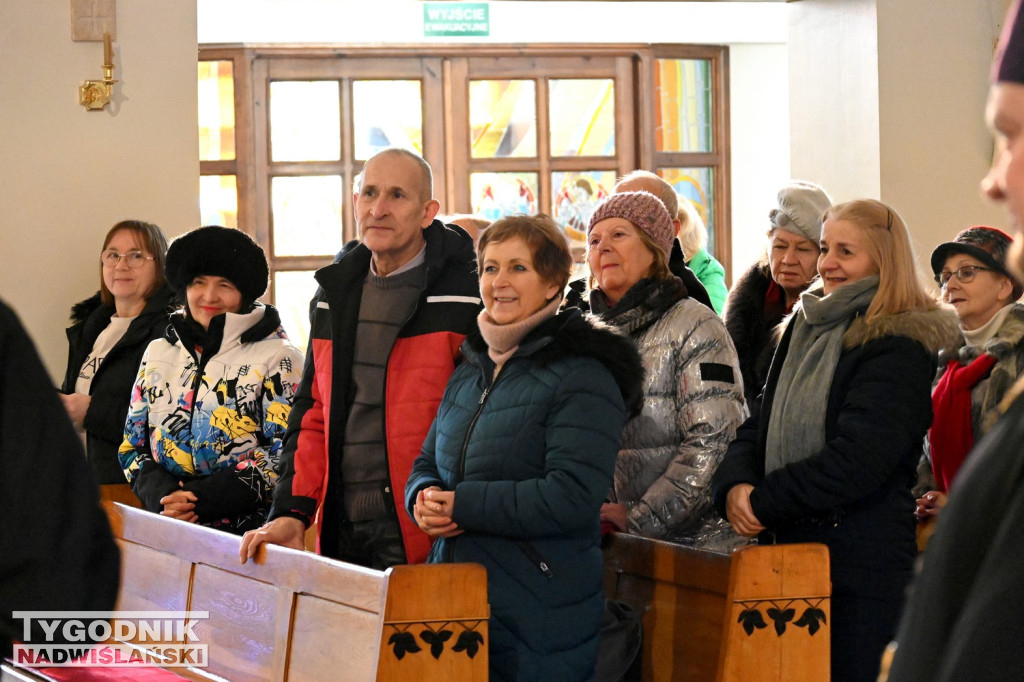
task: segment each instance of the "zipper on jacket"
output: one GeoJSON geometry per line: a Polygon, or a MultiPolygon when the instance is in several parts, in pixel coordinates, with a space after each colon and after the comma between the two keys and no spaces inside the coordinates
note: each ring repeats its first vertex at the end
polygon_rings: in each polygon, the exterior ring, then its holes
{"type": "Polygon", "coordinates": [[[489,386],[485,387],[478,401],[478,407],[468,427],[460,453],[459,464],[459,475],[458,482],[465,480],[465,462],[470,438],[476,423],[484,408],[486,400],[498,378],[494,378],[489,386]]]}
{"type": "Polygon", "coordinates": [[[554,577],[549,565],[545,559],[531,542],[525,540],[517,542],[524,553],[538,568],[546,577],[550,579],[554,577]]]}

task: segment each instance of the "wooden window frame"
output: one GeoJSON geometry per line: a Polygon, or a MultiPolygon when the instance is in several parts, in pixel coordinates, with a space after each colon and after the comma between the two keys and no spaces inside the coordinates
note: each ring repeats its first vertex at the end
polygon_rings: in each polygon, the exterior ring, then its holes
{"type": "Polygon", "coordinates": [[[621,175],[635,168],[714,167],[715,256],[728,267],[731,260],[728,50],[725,46],[623,44],[615,45],[466,45],[422,46],[303,46],[201,45],[199,61],[232,61],[235,81],[235,159],[231,161],[200,161],[200,175],[236,175],[238,190],[238,226],[266,247],[272,272],[316,269],[331,262],[330,256],[274,257],[269,179],[276,175],[301,175],[309,172],[339,174],[343,181],[343,242],[356,236],[349,191],[361,164],[352,155],[351,84],[352,79],[422,79],[423,154],[435,173],[435,194],[446,212],[470,212],[469,174],[480,169],[538,173],[537,211],[550,213],[552,209],[551,172],[582,170],[609,170],[621,175]],[[342,79],[340,110],[342,119],[341,160],[337,162],[272,162],[269,158],[268,100],[270,80],[307,80],[311,78],[342,79]],[[469,150],[468,82],[475,79],[537,78],[537,157],[506,159],[472,159],[469,150]],[[656,59],[705,59],[711,61],[713,134],[711,153],[656,152],[653,109],[654,69],[656,59]],[[551,78],[615,78],[616,154],[612,157],[551,157],[547,132],[547,90],[539,84],[551,78]]]}

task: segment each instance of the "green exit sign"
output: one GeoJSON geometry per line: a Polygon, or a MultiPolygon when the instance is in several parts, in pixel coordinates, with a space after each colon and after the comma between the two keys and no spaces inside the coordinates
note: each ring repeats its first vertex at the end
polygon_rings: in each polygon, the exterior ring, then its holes
{"type": "Polygon", "coordinates": [[[489,3],[449,2],[428,2],[423,5],[424,36],[489,36],[489,3]]]}

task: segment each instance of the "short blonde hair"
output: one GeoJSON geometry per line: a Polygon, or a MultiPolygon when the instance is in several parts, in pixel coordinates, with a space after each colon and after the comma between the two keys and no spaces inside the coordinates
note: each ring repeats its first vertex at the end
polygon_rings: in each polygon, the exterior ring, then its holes
{"type": "Polygon", "coordinates": [[[677,235],[684,255],[684,260],[688,262],[699,252],[707,247],[708,235],[706,226],[694,204],[685,197],[679,196],[678,201],[679,206],[677,216],[680,223],[680,228],[677,235]]]}
{"type": "Polygon", "coordinates": [[[868,252],[879,271],[879,283],[878,290],[865,315],[865,322],[870,323],[880,317],[916,310],[934,310],[939,306],[924,287],[916,265],[916,259],[907,226],[900,215],[891,207],[879,201],[864,199],[834,205],[826,211],[823,221],[846,221],[858,226],[866,237],[868,252]]]}

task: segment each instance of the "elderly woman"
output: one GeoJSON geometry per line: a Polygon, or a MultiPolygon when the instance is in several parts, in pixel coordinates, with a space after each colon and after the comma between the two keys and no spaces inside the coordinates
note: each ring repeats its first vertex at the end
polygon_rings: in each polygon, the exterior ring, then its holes
{"type": "Polygon", "coordinates": [[[167,335],[150,343],[139,367],[119,454],[124,473],[145,508],[175,518],[240,533],[263,524],[278,474],[278,461],[293,396],[300,379],[303,357],[285,336],[277,310],[256,300],[267,289],[268,269],[264,252],[251,238],[238,230],[208,225],[176,238],[168,250],[166,267],[169,284],[187,300],[183,309],[172,316],[167,335]]]}
{"type": "Polygon", "coordinates": [[[628,411],[639,400],[642,368],[632,343],[573,309],[557,312],[573,265],[566,239],[548,216],[514,216],[496,221],[481,236],[478,248],[480,288],[485,307],[479,317],[479,331],[470,335],[461,347],[466,359],[454,372],[406,487],[406,507],[421,529],[437,538],[430,555],[430,562],[479,562],[487,568],[491,612],[489,654],[491,680],[590,680],[594,677],[602,603],[602,557],[599,545],[598,510],[611,483],[619,437],[628,411]]]}
{"type": "Polygon", "coordinates": [[[725,305],[724,321],[738,353],[747,403],[752,404],[763,388],[776,344],[775,329],[816,276],[822,216],[832,203],[823,189],[809,182],[793,181],[780,190],[777,197],[778,206],[770,211],[767,250],[766,255],[751,267],[735,282],[725,305]]]}
{"type": "Polygon", "coordinates": [[[64,406],[75,425],[85,430],[88,460],[98,485],[125,484],[117,453],[122,437],[131,391],[143,353],[150,342],[163,334],[168,322],[172,292],[165,282],[164,263],[168,242],[158,226],[137,220],[126,220],[117,223],[107,232],[100,255],[100,292],[72,307],[72,326],[67,329],[69,352],[67,368],[61,389],[64,406]]]}
{"type": "Polygon", "coordinates": [[[739,540],[711,507],[710,480],[745,414],[741,381],[736,353],[720,318],[712,310],[686,297],[684,285],[671,273],[667,265],[674,237],[671,219],[663,204],[648,192],[627,192],[613,195],[595,209],[588,228],[588,261],[592,276],[589,304],[592,312],[633,339],[642,358],[646,374],[643,411],[626,424],[617,461],[611,501],[602,507],[602,519],[629,533],[703,547],[729,547],[739,540]]]}
{"type": "Polygon", "coordinates": [[[945,503],[947,490],[975,442],[990,430],[1002,412],[1000,405],[1007,393],[1024,371],[1024,305],[1017,303],[1024,289],[1021,283],[1006,267],[1007,253],[1013,240],[999,229],[976,225],[959,233],[953,241],[939,245],[932,253],[931,266],[942,291],[942,300],[956,310],[964,342],[957,352],[939,354],[941,376],[933,391],[933,420],[927,442],[935,487],[918,500],[917,516],[921,518],[935,517],[945,503]]]}
{"type": "Polygon", "coordinates": [[[714,477],[714,501],[741,535],[758,536],[761,543],[822,542],[829,546],[833,589],[831,601],[832,680],[876,680],[882,651],[894,632],[916,553],[912,485],[923,438],[931,420],[930,387],[936,351],[957,339],[956,323],[919,284],[908,230],[896,211],[877,201],[865,200],[836,205],[826,213],[817,268],[822,280],[803,294],[779,344],[761,400],[741,429],[714,477]]]}
{"type": "Polygon", "coordinates": [[[708,236],[707,228],[696,207],[688,198],[678,196],[678,216],[679,226],[678,238],[684,257],[686,266],[691,269],[706,289],[714,310],[718,313],[722,313],[728,294],[725,278],[725,270],[721,263],[707,252],[708,236]]]}

